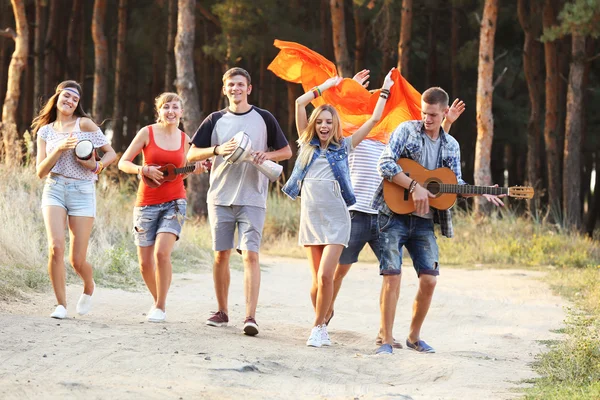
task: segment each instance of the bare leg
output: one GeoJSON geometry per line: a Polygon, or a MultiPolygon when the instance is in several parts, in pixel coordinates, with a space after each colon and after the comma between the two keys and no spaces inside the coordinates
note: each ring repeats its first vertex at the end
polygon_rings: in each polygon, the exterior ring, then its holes
{"type": "Polygon", "coordinates": [[[70,235],[70,261],[74,269],[82,279],[84,284],[84,294],[92,295],[94,290],[93,270],[91,264],[86,259],[88,246],[94,221],[94,217],[81,217],[69,216],[68,220],[70,235]]]}
{"type": "Polygon", "coordinates": [[[408,339],[413,343],[420,339],[420,331],[429,309],[437,281],[437,277],[432,275],[421,274],[419,281],[419,288],[413,304],[413,312],[408,339]]]}
{"type": "Polygon", "coordinates": [[[155,245],[144,247],[137,247],[138,258],[139,262],[140,271],[142,275],[144,281],[154,300],[154,305],[156,305],[157,300],[158,296],[155,272],[154,249],[155,245]]]}
{"type": "Polygon", "coordinates": [[[230,275],[229,262],[231,250],[227,250],[223,251],[215,251],[215,261],[213,267],[213,276],[216,298],[217,296],[218,310],[228,314],[228,292],[230,284],[230,275]]]}
{"type": "Polygon", "coordinates": [[[318,273],[319,267],[323,253],[324,246],[314,245],[312,246],[305,246],[309,263],[310,269],[312,276],[312,283],[310,291],[311,300],[316,313],[316,303],[318,288],[318,273]]]}
{"type": "Polygon", "coordinates": [[[316,317],[314,326],[325,324],[325,316],[330,307],[333,295],[333,276],[340,256],[343,249],[343,245],[325,245],[323,251],[323,253],[319,267],[318,276],[318,289],[316,301],[316,317]]]}
{"type": "Polygon", "coordinates": [[[401,275],[384,275],[383,278],[380,300],[381,317],[382,339],[382,343],[393,345],[393,334],[392,334],[396,310],[397,302],[399,298],[401,275]]]}
{"type": "Polygon", "coordinates": [[[259,262],[259,254],[253,251],[242,251],[244,270],[244,289],[246,301],[246,317],[255,317],[259,294],[261,273],[259,262]]]}
{"type": "Polygon", "coordinates": [[[67,304],[66,299],[66,283],[64,258],[66,244],[65,239],[66,219],[67,213],[62,207],[52,206],[43,207],[43,214],[47,235],[49,253],[48,266],[48,271],[58,304],[62,305],[66,308],[67,304]]]}
{"type": "Polygon", "coordinates": [[[340,289],[341,289],[342,281],[349,271],[352,265],[353,264],[338,264],[335,271],[333,279],[333,295],[332,299],[331,304],[327,313],[326,314],[326,321],[330,319],[334,311],[334,304],[340,289]]]}
{"type": "Polygon", "coordinates": [[[172,278],[172,272],[171,255],[177,236],[171,233],[159,233],[157,236],[154,248],[155,248],[155,263],[157,267],[156,270],[156,291],[157,293],[156,308],[166,311],[166,299],[172,278]]]}

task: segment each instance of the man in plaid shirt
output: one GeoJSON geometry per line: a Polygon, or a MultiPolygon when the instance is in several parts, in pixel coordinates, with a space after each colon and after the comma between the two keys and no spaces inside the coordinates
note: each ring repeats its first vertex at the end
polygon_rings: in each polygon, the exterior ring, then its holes
{"type": "MultiPolygon", "coordinates": [[[[408,250],[419,278],[419,288],[414,302],[412,319],[406,345],[414,350],[425,353],[432,353],[436,351],[419,337],[421,328],[430,306],[439,273],[438,248],[434,231],[434,222],[439,223],[442,235],[451,238],[453,234],[451,214],[450,210],[438,210],[429,208],[429,197],[436,197],[405,174],[397,163],[400,158],[408,158],[416,161],[426,168],[431,170],[441,167],[448,167],[455,173],[459,184],[465,184],[462,178],[460,163],[460,146],[454,138],[444,131],[441,125],[448,111],[448,95],[442,88],[434,87],[425,91],[421,97],[422,120],[404,122],[394,131],[379,161],[378,170],[382,177],[410,191],[416,210],[413,214],[405,215],[395,214],[386,204],[383,198],[383,183],[374,196],[372,207],[379,210],[379,240],[381,244],[380,273],[384,279],[381,296],[382,343],[376,354],[391,354],[393,341],[392,331],[400,287],[402,256],[403,246],[408,250]]],[[[504,205],[498,196],[484,195],[491,203],[499,206],[504,205]]]]}

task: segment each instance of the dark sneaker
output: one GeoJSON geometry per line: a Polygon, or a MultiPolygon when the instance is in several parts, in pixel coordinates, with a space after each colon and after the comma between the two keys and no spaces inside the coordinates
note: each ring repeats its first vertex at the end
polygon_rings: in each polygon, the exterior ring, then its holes
{"type": "Polygon", "coordinates": [[[217,327],[222,327],[227,326],[229,320],[227,314],[221,311],[217,311],[219,312],[214,313],[206,322],[207,325],[217,327]]]}
{"type": "Polygon", "coordinates": [[[243,331],[246,335],[250,336],[254,336],[258,334],[259,333],[258,329],[258,325],[253,317],[247,317],[244,322],[244,326],[243,331]]]}
{"type": "MultiPolygon", "coordinates": [[[[398,349],[402,349],[403,347],[401,343],[395,340],[397,339],[393,338],[393,342],[392,347],[398,349]]],[[[376,339],[375,345],[380,346],[383,344],[383,340],[381,336],[379,335],[376,339]]]]}
{"type": "Polygon", "coordinates": [[[376,354],[379,355],[389,355],[393,354],[393,349],[391,345],[387,344],[383,344],[376,350],[376,354]]]}
{"type": "Polygon", "coordinates": [[[435,353],[435,350],[424,341],[423,340],[419,340],[414,343],[411,343],[407,338],[406,343],[407,347],[422,353],[435,353]]]}

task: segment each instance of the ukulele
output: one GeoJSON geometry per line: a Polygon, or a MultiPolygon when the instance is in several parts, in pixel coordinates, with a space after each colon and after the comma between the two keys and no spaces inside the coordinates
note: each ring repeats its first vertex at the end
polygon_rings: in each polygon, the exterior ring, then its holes
{"type": "MultiPolygon", "coordinates": [[[[193,172],[195,168],[194,164],[179,168],[178,168],[173,164],[168,164],[161,166],[153,164],[146,165],[148,166],[159,167],[158,169],[163,175],[163,179],[158,183],[146,176],[142,174],[142,179],[147,186],[151,188],[158,188],[161,184],[175,180],[179,174],[187,174],[193,172]]],[[[208,160],[204,161],[203,164],[207,169],[207,171],[211,169],[212,164],[209,158],[208,160]]]]}
{"type": "MultiPolygon", "coordinates": [[[[458,185],[455,173],[449,168],[443,167],[432,170],[428,170],[415,161],[402,157],[397,163],[406,175],[415,180],[423,187],[436,197],[429,199],[429,206],[441,210],[445,210],[450,208],[455,204],[458,194],[481,195],[485,194],[496,195],[504,194],[510,197],[522,199],[531,199],[534,194],[534,188],[518,186],[508,188],[500,187],[465,185],[458,185]]],[[[414,212],[415,208],[412,196],[408,190],[396,184],[383,179],[383,193],[385,202],[392,211],[397,214],[409,214],[414,212]]]]}

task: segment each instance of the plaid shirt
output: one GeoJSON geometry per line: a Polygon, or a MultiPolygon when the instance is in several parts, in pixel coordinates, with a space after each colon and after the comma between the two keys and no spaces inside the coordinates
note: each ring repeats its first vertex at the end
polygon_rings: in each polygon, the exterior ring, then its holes
{"type": "MultiPolygon", "coordinates": [[[[397,163],[398,159],[405,158],[420,162],[425,140],[424,123],[419,120],[414,121],[407,121],[399,125],[393,133],[379,160],[378,169],[381,176],[391,182],[394,176],[403,171],[397,163]]],[[[455,173],[459,184],[466,184],[462,178],[460,163],[460,148],[458,143],[455,139],[440,128],[441,147],[436,168],[443,167],[448,167],[455,173]]],[[[451,211],[434,209],[434,222],[440,224],[442,235],[450,238],[454,236],[451,211]]],[[[372,207],[388,215],[393,214],[385,202],[383,196],[383,182],[376,191],[372,203],[372,207]]]]}

